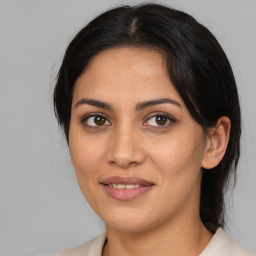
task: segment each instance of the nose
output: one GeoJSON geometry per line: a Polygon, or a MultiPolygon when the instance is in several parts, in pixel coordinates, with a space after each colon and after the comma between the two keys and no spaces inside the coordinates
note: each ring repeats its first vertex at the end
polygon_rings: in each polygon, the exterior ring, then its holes
{"type": "Polygon", "coordinates": [[[125,128],[123,129],[121,128],[113,132],[111,139],[108,162],[112,165],[118,166],[119,168],[126,169],[142,164],[145,160],[146,156],[145,152],[143,148],[143,144],[138,133],[135,132],[130,129],[125,128]]]}

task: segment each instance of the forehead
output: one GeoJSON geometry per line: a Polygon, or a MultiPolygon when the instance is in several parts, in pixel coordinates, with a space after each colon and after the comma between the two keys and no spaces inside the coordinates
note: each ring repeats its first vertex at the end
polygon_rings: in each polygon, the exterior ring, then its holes
{"type": "Polygon", "coordinates": [[[126,47],[120,47],[103,51],[96,55],[90,62],[76,82],[73,95],[75,100],[79,100],[80,97],[95,97],[103,100],[116,98],[117,99],[128,101],[129,100],[137,101],[146,100],[152,98],[170,97],[180,101],[181,105],[183,105],[182,99],[180,97],[169,78],[166,68],[163,56],[159,51],[144,48],[126,47]]]}
{"type": "MultiPolygon", "coordinates": [[[[125,70],[123,69],[128,67],[130,72],[138,71],[145,75],[149,72],[154,74],[159,72],[159,70],[163,71],[165,67],[163,56],[159,51],[150,48],[142,47],[134,47],[122,46],[108,49],[100,52],[95,56],[91,60],[85,70],[95,69],[95,66],[103,71],[103,73],[106,68],[105,63],[111,64],[116,68],[118,68],[123,71],[125,70]],[[156,66],[159,67],[156,70],[156,66]]],[[[109,65],[107,68],[112,68],[109,65]]]]}

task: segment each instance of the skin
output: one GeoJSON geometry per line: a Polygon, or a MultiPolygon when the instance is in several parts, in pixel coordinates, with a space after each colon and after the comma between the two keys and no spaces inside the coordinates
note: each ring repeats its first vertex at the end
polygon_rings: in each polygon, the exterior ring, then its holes
{"type": "Polygon", "coordinates": [[[164,62],[161,54],[154,50],[138,48],[121,47],[103,51],[94,57],[75,83],[72,106],[69,139],[70,152],[80,189],[95,212],[105,221],[108,240],[103,251],[103,255],[141,255],[177,255],[199,255],[209,242],[213,235],[203,226],[199,216],[200,188],[202,173],[201,167],[211,168],[217,165],[224,155],[228,140],[230,125],[229,119],[225,117],[220,118],[216,127],[207,133],[203,131],[202,127],[194,121],[181,98],[175,89],[166,72],[164,62]],[[155,184],[150,191],[133,200],[122,201],[109,197],[99,182],[111,176],[118,176],[125,177],[136,176],[147,180],[155,184]],[[135,110],[138,103],[161,98],[169,98],[179,104],[165,103],[146,107],[141,110],[135,110]],[[112,110],[86,104],[75,105],[83,98],[98,100],[109,104],[112,110]],[[100,123],[95,123],[94,116],[86,119],[85,116],[99,114],[104,116],[100,123]],[[160,114],[167,116],[162,123],[157,122],[156,117],[160,114]]]}

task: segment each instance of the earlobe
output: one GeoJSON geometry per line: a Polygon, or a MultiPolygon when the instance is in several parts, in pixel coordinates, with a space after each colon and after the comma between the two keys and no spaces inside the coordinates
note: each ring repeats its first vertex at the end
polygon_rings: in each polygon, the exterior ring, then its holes
{"type": "Polygon", "coordinates": [[[217,166],[225,155],[226,150],[229,140],[230,131],[231,127],[231,123],[229,118],[225,116],[223,116],[219,118],[217,123],[215,127],[209,129],[207,137],[207,139],[204,156],[202,163],[202,167],[205,169],[211,169],[217,166]]]}

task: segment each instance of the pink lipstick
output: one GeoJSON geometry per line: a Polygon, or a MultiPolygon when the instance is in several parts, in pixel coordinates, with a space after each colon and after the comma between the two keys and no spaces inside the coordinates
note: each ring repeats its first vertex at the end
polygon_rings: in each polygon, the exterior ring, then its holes
{"type": "Polygon", "coordinates": [[[151,182],[137,177],[126,177],[112,176],[100,182],[103,186],[106,193],[111,197],[120,200],[130,200],[134,199],[147,192],[155,185],[151,182]]]}

